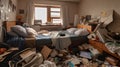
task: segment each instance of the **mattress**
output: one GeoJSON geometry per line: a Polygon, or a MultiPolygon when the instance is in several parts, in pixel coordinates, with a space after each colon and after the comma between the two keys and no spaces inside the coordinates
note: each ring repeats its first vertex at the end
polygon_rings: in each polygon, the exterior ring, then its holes
{"type": "Polygon", "coordinates": [[[11,38],[6,42],[12,46],[15,46],[20,48],[21,49],[25,48],[26,47],[36,47],[37,50],[39,50],[45,45],[49,46],[53,46],[57,49],[62,49],[66,48],[70,45],[72,44],[73,45],[79,45],[83,43],[86,43],[88,41],[87,36],[88,35],[82,36],[78,36],[71,34],[70,34],[65,31],[59,31],[59,35],[57,32],[55,36],[55,33],[56,31],[53,32],[54,34],[49,33],[51,34],[50,35],[46,35],[40,34],[34,38],[27,38],[15,37],[11,38]]]}

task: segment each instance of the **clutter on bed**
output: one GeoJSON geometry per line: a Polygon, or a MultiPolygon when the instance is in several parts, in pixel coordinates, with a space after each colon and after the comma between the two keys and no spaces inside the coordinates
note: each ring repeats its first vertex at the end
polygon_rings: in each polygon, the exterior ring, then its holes
{"type": "Polygon", "coordinates": [[[80,36],[88,35],[89,33],[89,31],[85,28],[70,28],[66,30],[71,34],[74,34],[80,36]]]}
{"type": "Polygon", "coordinates": [[[76,28],[70,28],[66,30],[71,34],[75,34],[73,33],[78,29],[76,28]]]}
{"type": "Polygon", "coordinates": [[[92,27],[89,25],[82,24],[78,24],[77,27],[78,28],[84,28],[88,30],[90,32],[92,32],[92,27]]]}
{"type": "Polygon", "coordinates": [[[36,42],[31,44],[34,44],[39,45],[37,44],[41,45],[40,44],[46,45],[49,44],[50,46],[50,44],[54,45],[55,46],[59,46],[61,44],[61,46],[56,48],[59,49],[63,49],[68,47],[63,45],[69,44],[68,45],[72,44],[71,43],[71,38],[77,37],[80,38],[78,37],[82,38],[82,36],[87,36],[89,33],[87,30],[82,28],[83,29],[77,29],[76,27],[76,31],[71,32],[70,33],[70,29],[72,31],[72,28],[71,28],[66,31],[67,30],[61,31],[53,31],[41,30],[40,32],[36,32],[33,28],[27,27],[23,27],[19,25],[14,25],[16,26],[11,27],[11,31],[18,35],[17,37],[11,37],[10,40],[9,38],[7,42],[10,44],[12,44],[9,42],[12,42],[13,45],[14,42],[14,40],[17,45],[19,42],[19,46],[18,44],[19,48],[21,46],[24,48],[27,43],[28,45],[28,41],[25,40],[27,40],[32,41],[30,42],[36,42]],[[32,40],[32,39],[29,40],[28,38],[33,38],[33,41],[32,40]],[[56,44],[56,45],[55,45],[53,44],[56,44]],[[44,41],[46,42],[43,42],[44,41]],[[64,42],[65,41],[67,42],[64,42]],[[57,44],[60,44],[58,45],[57,44]],[[62,47],[63,46],[65,47],[62,47]]]}

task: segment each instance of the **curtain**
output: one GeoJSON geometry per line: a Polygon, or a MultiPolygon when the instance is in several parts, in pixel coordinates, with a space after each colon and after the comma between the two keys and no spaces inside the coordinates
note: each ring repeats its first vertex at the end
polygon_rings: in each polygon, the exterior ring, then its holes
{"type": "Polygon", "coordinates": [[[69,9],[67,5],[62,5],[61,8],[61,14],[62,18],[63,26],[66,27],[69,25],[69,9]]]}
{"type": "Polygon", "coordinates": [[[77,27],[77,25],[79,22],[79,18],[78,14],[75,14],[74,17],[74,27],[77,27]]]}
{"type": "Polygon", "coordinates": [[[26,12],[26,23],[30,25],[34,25],[34,0],[27,0],[26,9],[27,9],[26,12]]]}

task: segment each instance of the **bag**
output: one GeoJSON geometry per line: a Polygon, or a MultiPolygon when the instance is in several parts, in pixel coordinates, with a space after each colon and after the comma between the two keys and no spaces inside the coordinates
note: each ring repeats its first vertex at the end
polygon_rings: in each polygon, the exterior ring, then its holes
{"type": "Polygon", "coordinates": [[[28,48],[24,50],[19,52],[13,56],[12,57],[12,58],[9,62],[9,67],[39,67],[39,65],[43,62],[43,58],[41,54],[40,53],[36,53],[36,51],[37,50],[28,48]]]}

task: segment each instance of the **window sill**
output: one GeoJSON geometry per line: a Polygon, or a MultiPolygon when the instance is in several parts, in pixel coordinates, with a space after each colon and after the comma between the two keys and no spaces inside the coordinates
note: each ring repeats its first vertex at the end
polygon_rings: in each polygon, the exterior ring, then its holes
{"type": "Polygon", "coordinates": [[[63,26],[60,24],[41,24],[41,26],[63,26]]]}
{"type": "Polygon", "coordinates": [[[41,25],[40,28],[42,30],[47,30],[52,31],[55,30],[53,31],[58,30],[62,30],[63,28],[63,26],[59,25],[41,25]]]}

